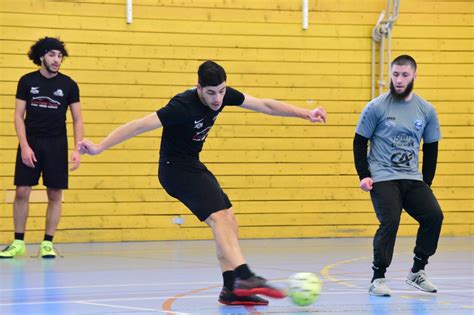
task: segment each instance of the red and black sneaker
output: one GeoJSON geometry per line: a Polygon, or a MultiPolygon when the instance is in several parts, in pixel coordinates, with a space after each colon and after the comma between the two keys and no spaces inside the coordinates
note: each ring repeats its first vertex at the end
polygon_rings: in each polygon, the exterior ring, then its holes
{"type": "Polygon", "coordinates": [[[256,276],[252,276],[251,278],[245,279],[236,278],[234,285],[233,293],[238,296],[242,297],[256,295],[254,294],[259,294],[274,298],[283,298],[287,296],[284,291],[274,287],[268,284],[266,279],[256,276]]]}
{"type": "Polygon", "coordinates": [[[233,292],[229,290],[225,287],[224,286],[219,296],[219,302],[226,305],[268,305],[268,301],[264,299],[254,295],[246,296],[236,296],[233,292]]]}

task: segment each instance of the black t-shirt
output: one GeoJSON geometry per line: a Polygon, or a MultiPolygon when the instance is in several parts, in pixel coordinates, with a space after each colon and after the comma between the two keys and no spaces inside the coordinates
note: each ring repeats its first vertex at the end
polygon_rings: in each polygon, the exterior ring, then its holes
{"type": "Polygon", "coordinates": [[[225,106],[238,106],[242,104],[245,98],[242,93],[228,86],[221,106],[217,112],[211,109],[200,101],[196,88],[187,90],[173,97],[166,106],[158,110],[157,114],[160,120],[163,125],[163,129],[160,152],[160,161],[170,160],[185,160],[189,159],[193,160],[198,159],[205,140],[219,114],[225,106]]]}
{"type": "Polygon", "coordinates": [[[22,100],[26,101],[26,111],[25,124],[27,136],[46,137],[66,135],[66,113],[69,106],[73,103],[79,102],[79,89],[77,83],[67,76],[59,73],[54,77],[49,79],[44,77],[38,70],[25,75],[19,80],[17,89],[16,98],[22,100]]]}

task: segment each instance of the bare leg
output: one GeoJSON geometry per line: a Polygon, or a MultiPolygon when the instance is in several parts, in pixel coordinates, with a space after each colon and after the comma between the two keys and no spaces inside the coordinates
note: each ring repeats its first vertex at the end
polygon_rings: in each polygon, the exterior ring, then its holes
{"type": "Polygon", "coordinates": [[[61,215],[62,199],[62,190],[60,189],[47,188],[48,202],[46,217],[45,234],[54,235],[60,220],[61,215]]]}
{"type": "Polygon", "coordinates": [[[28,186],[17,186],[16,188],[14,201],[13,205],[14,223],[14,231],[17,233],[25,233],[27,220],[29,211],[29,200],[32,187],[28,186]]]}
{"type": "Polygon", "coordinates": [[[222,271],[234,270],[236,267],[246,263],[240,248],[238,237],[238,227],[232,208],[222,210],[214,213],[205,221],[212,229],[216,245],[217,255],[222,271]]]}

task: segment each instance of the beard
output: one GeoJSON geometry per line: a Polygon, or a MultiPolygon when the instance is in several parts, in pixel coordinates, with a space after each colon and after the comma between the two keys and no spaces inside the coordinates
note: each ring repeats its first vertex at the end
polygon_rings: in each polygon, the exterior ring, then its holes
{"type": "Polygon", "coordinates": [[[396,90],[394,85],[392,81],[390,81],[390,94],[395,98],[399,100],[404,100],[405,98],[409,96],[413,89],[414,85],[414,78],[407,86],[405,90],[399,94],[396,90]]]}
{"type": "Polygon", "coordinates": [[[55,71],[51,69],[51,65],[45,62],[44,61],[44,65],[47,72],[51,74],[57,74],[58,72],[59,71],[55,71]]]}

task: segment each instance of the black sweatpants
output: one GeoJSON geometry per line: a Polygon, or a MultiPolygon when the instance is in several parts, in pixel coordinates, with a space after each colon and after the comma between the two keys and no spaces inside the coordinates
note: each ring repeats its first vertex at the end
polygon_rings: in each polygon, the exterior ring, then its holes
{"type": "Polygon", "coordinates": [[[373,241],[374,257],[373,263],[375,267],[385,270],[391,264],[397,232],[399,227],[402,208],[419,223],[419,225],[414,252],[417,257],[427,263],[428,257],[432,256],[436,251],[443,219],[443,214],[435,196],[429,186],[422,181],[410,180],[394,180],[388,181],[377,182],[373,184],[373,188],[370,193],[375,212],[380,224],[373,241]]]}

